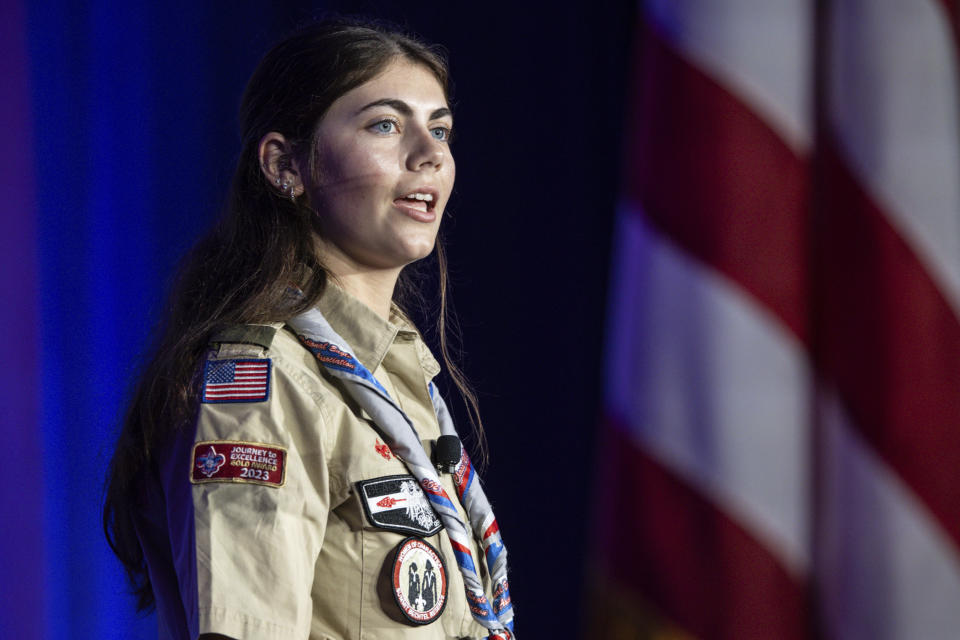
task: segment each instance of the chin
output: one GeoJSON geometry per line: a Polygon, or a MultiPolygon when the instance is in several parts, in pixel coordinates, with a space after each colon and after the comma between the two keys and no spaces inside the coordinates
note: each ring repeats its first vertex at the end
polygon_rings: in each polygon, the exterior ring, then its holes
{"type": "Polygon", "coordinates": [[[407,243],[403,249],[403,253],[408,264],[425,258],[430,255],[434,248],[436,239],[435,236],[428,240],[407,243]]]}

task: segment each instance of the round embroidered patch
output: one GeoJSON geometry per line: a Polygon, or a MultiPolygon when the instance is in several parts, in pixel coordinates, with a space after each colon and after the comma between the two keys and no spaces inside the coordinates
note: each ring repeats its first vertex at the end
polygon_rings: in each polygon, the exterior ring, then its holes
{"type": "Polygon", "coordinates": [[[402,541],[398,547],[392,573],[392,583],[395,600],[403,613],[411,622],[421,625],[431,623],[439,617],[445,607],[447,596],[447,577],[446,568],[438,551],[420,538],[411,537],[402,541]]]}

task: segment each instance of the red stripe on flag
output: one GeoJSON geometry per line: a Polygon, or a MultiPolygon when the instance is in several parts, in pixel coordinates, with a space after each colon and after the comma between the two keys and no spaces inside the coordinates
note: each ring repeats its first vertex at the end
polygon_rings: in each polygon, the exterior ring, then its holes
{"type": "Polygon", "coordinates": [[[450,538],[450,542],[453,549],[461,552],[471,557],[472,557],[472,553],[468,548],[461,544],[457,542],[452,538],[450,538]]]}
{"type": "Polygon", "coordinates": [[[835,383],[856,427],[929,507],[956,542],[960,542],[960,520],[956,511],[960,501],[960,483],[956,479],[960,464],[960,325],[954,312],[916,254],[892,226],[883,211],[860,186],[828,139],[818,145],[822,152],[822,193],[827,194],[818,221],[818,244],[815,256],[817,303],[815,359],[823,378],[835,383]]]}
{"type": "Polygon", "coordinates": [[[770,551],[723,511],[633,443],[624,432],[627,428],[609,422],[601,432],[601,481],[597,488],[598,540],[594,546],[605,573],[618,582],[634,586],[674,622],[699,637],[744,640],[777,638],[783,640],[811,638],[807,583],[791,575],[770,551]]]}
{"type": "Polygon", "coordinates": [[[730,277],[777,314],[781,321],[802,340],[807,340],[807,271],[806,240],[808,231],[807,192],[809,180],[807,163],[795,154],[767,124],[736,98],[670,48],[653,28],[646,26],[636,62],[641,80],[629,122],[636,128],[627,144],[627,174],[624,181],[627,197],[641,204],[649,220],[687,251],[730,277]]]}
{"type": "Polygon", "coordinates": [[[951,34],[955,51],[960,52],[960,7],[955,0],[939,0],[946,13],[946,18],[951,28],[951,34]]]}
{"type": "Polygon", "coordinates": [[[498,531],[499,531],[498,525],[495,519],[492,524],[486,530],[483,535],[483,539],[485,539],[498,531]]]}

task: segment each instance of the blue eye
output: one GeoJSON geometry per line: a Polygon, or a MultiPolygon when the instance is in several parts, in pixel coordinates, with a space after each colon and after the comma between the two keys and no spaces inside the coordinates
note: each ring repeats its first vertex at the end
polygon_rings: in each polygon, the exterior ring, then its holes
{"type": "Polygon", "coordinates": [[[451,129],[447,127],[435,127],[430,130],[432,136],[437,140],[446,142],[450,140],[452,133],[451,129]]]}
{"type": "Polygon", "coordinates": [[[397,125],[394,121],[390,120],[382,120],[371,126],[378,133],[387,134],[392,133],[396,131],[397,125]]]}

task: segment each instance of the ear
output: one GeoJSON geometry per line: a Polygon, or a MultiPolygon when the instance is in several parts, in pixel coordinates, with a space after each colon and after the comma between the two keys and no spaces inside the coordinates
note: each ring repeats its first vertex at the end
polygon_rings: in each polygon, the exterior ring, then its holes
{"type": "Polygon", "coordinates": [[[269,132],[261,139],[258,149],[258,157],[261,169],[269,183],[282,195],[293,199],[300,195],[304,192],[303,182],[298,169],[298,164],[294,158],[292,146],[283,135],[277,132],[269,132]]]}

